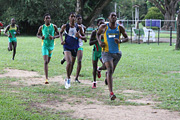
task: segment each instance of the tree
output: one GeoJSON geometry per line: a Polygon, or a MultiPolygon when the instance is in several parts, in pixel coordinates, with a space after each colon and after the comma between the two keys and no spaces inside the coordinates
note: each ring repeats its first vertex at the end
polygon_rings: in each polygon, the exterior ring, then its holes
{"type": "MultiPolygon", "coordinates": [[[[147,0],[152,3],[160,10],[164,17],[164,20],[175,20],[175,16],[176,10],[178,3],[180,0],[147,0]]],[[[162,29],[166,30],[170,30],[169,29],[171,25],[173,29],[175,28],[175,24],[174,23],[169,21],[165,21],[163,26],[162,29]]]]}
{"type": "Polygon", "coordinates": [[[144,19],[161,19],[162,21],[163,17],[163,16],[159,9],[156,7],[151,7],[148,11],[148,12],[145,17],[144,19]]]}
{"type": "Polygon", "coordinates": [[[0,3],[1,1],[3,2],[3,6],[1,3],[0,7],[0,17],[2,22],[6,25],[10,24],[10,20],[13,16],[15,18],[17,23],[20,27],[21,33],[31,34],[35,34],[36,33],[39,26],[44,23],[44,19],[43,17],[45,13],[50,13],[50,14],[52,18],[52,23],[54,23],[59,27],[63,24],[67,22],[68,20],[69,13],[74,11],[76,6],[76,0],[15,0],[17,1],[7,0],[0,0],[0,3]]]}
{"type": "Polygon", "coordinates": [[[175,49],[178,50],[180,50],[180,10],[178,14],[177,27],[177,36],[175,49]]]}
{"type": "Polygon", "coordinates": [[[83,23],[87,26],[91,25],[97,16],[98,15],[101,13],[102,9],[112,1],[113,0],[93,0],[93,2],[90,0],[77,0],[77,4],[76,13],[80,13],[83,17],[84,15],[83,19],[83,23]],[[85,8],[86,6],[86,10],[85,8]]]}
{"type": "Polygon", "coordinates": [[[2,22],[7,26],[10,22],[11,17],[15,18],[17,23],[20,27],[21,33],[32,34],[34,35],[36,33],[39,26],[44,23],[44,19],[43,17],[45,13],[50,13],[50,14],[52,18],[52,23],[54,23],[59,27],[63,24],[68,22],[69,13],[76,11],[83,16],[83,21],[86,26],[88,26],[93,22],[96,17],[96,16],[100,14],[102,9],[110,2],[113,0],[92,0],[94,1],[88,0],[0,0],[0,18],[2,22]],[[77,5],[79,9],[76,9],[76,7],[77,5]]]}

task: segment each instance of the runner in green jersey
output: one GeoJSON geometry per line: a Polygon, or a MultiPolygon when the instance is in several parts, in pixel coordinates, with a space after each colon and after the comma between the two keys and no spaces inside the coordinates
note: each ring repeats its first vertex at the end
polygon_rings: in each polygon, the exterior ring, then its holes
{"type": "Polygon", "coordinates": [[[42,39],[42,53],[44,60],[44,67],[45,75],[46,79],[45,84],[49,84],[48,79],[48,63],[49,63],[52,56],[52,52],[54,48],[54,40],[55,38],[59,38],[59,34],[57,26],[51,23],[50,24],[51,19],[50,14],[45,14],[44,17],[45,24],[40,26],[38,30],[37,37],[41,39],[42,39]],[[56,32],[56,36],[55,34],[56,32]]]}
{"type": "MultiPolygon", "coordinates": [[[[102,49],[99,44],[96,38],[97,30],[94,30],[91,35],[89,44],[92,45],[94,45],[93,50],[92,58],[93,68],[93,79],[94,79],[92,88],[96,88],[96,83],[97,85],[96,80],[96,74],[98,70],[98,78],[99,78],[101,77],[100,70],[104,70],[106,69],[105,66],[102,61],[101,54],[102,49]],[[97,71],[98,60],[99,58],[102,63],[102,67],[98,68],[98,69],[97,71]]],[[[98,28],[101,24],[104,24],[105,20],[103,18],[99,18],[97,21],[98,28]]],[[[103,35],[101,38],[102,42],[103,40],[103,35]]]]}
{"type": "Polygon", "coordinates": [[[7,36],[8,36],[9,43],[8,50],[8,51],[12,51],[13,49],[13,55],[12,60],[14,60],[16,52],[17,42],[16,35],[20,34],[18,25],[15,24],[15,20],[13,17],[11,20],[11,24],[6,27],[4,34],[7,36]]]}

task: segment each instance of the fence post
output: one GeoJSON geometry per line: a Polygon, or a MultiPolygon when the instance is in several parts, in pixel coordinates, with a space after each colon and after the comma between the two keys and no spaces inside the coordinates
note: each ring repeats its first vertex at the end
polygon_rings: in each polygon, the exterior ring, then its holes
{"type": "Polygon", "coordinates": [[[175,21],[175,31],[177,31],[177,21],[175,21]]]}
{"type": "Polygon", "coordinates": [[[158,46],[159,44],[159,38],[160,32],[160,28],[158,28],[158,46]]]}
{"type": "Polygon", "coordinates": [[[139,35],[138,44],[140,44],[140,28],[139,31],[139,35]]]}
{"type": "Polygon", "coordinates": [[[170,46],[172,46],[172,26],[170,26],[170,46]]]}
{"type": "Polygon", "coordinates": [[[127,21],[127,30],[128,28],[128,19],[127,21]]]}
{"type": "Polygon", "coordinates": [[[149,46],[149,42],[150,30],[148,32],[148,44],[149,46]]]}
{"type": "Polygon", "coordinates": [[[132,42],[132,26],[131,28],[131,44],[132,42]]]}
{"type": "Polygon", "coordinates": [[[152,18],[150,21],[150,30],[152,27],[152,18]]]}

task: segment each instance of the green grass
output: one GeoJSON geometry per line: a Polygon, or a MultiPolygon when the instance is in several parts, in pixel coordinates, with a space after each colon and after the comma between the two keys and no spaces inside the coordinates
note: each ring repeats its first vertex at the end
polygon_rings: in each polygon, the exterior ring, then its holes
{"type": "MultiPolygon", "coordinates": [[[[163,102],[156,107],[176,111],[180,111],[180,73],[171,73],[168,71],[180,71],[180,67],[179,63],[180,57],[180,51],[174,51],[175,46],[170,47],[168,43],[160,43],[159,46],[155,43],[149,45],[145,44],[134,44],[126,43],[121,45],[122,57],[121,61],[119,63],[113,76],[114,80],[114,90],[117,96],[117,100],[113,102],[109,100],[108,93],[105,93],[104,86],[100,86],[95,90],[91,89],[91,86],[86,86],[73,83],[71,89],[67,90],[61,85],[57,83],[53,83],[49,86],[40,85],[32,86],[22,86],[24,85],[16,86],[9,83],[21,80],[17,78],[0,78],[0,114],[0,119],[63,119],[74,119],[69,115],[74,111],[57,111],[50,109],[37,107],[35,103],[45,103],[48,101],[53,101],[66,102],[66,98],[70,97],[79,98],[88,98],[97,100],[109,105],[144,105],[131,102],[127,102],[128,99],[140,99],[142,96],[131,94],[133,95],[127,96],[119,91],[128,90],[126,89],[141,91],[143,96],[150,95],[156,101],[163,102]],[[17,93],[11,91],[18,91],[17,93]]],[[[44,76],[43,63],[43,58],[41,52],[41,40],[35,37],[26,37],[17,37],[18,42],[17,53],[14,61],[11,60],[12,56],[12,52],[7,52],[8,40],[5,36],[0,38],[0,49],[1,53],[0,64],[0,74],[5,73],[4,68],[11,68],[24,70],[35,71],[44,76]]],[[[49,65],[49,76],[54,77],[52,76],[62,75],[65,79],[65,70],[66,64],[62,65],[61,66],[60,61],[63,57],[63,50],[60,44],[60,39],[56,39],[56,44],[51,61],[49,65]]],[[[92,81],[92,60],[91,62],[92,49],[87,42],[84,45],[84,53],[80,78],[80,80],[85,79],[92,81]]],[[[82,102],[80,101],[69,101],[68,104],[72,105],[82,102]]],[[[73,73],[71,74],[75,76],[77,63],[75,64],[73,73]]],[[[104,78],[105,71],[102,71],[102,78],[99,80],[103,81],[105,77],[104,78]]],[[[97,104],[88,99],[87,104],[97,104]]]]}

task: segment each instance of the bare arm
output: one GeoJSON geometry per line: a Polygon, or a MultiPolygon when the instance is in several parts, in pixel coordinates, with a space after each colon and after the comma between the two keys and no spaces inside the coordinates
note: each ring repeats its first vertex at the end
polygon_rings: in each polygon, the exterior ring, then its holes
{"type": "Polygon", "coordinates": [[[83,24],[84,32],[84,37],[83,35],[81,39],[85,41],[86,42],[87,42],[86,35],[85,36],[86,28],[83,24]]]}
{"type": "Polygon", "coordinates": [[[118,45],[118,43],[128,42],[128,38],[129,40],[127,33],[125,31],[124,27],[120,26],[119,25],[120,33],[123,33],[121,34],[125,37],[121,39],[115,39],[115,41],[118,45]]]}
{"type": "Polygon", "coordinates": [[[96,39],[97,39],[99,44],[101,47],[105,47],[105,43],[101,41],[101,34],[104,33],[105,29],[106,30],[107,25],[106,24],[102,24],[99,28],[97,32],[96,39]]]}
{"type": "Polygon", "coordinates": [[[9,37],[11,36],[7,34],[8,29],[9,31],[10,25],[8,25],[5,30],[4,33],[4,34],[9,37]]]}
{"type": "Polygon", "coordinates": [[[86,31],[86,26],[84,26],[84,34],[86,31]]]}
{"type": "Polygon", "coordinates": [[[85,36],[81,36],[81,35],[78,31],[75,36],[78,38],[79,38],[85,41],[86,43],[87,41],[87,40],[85,36]]]}
{"type": "Polygon", "coordinates": [[[122,34],[124,37],[122,40],[122,42],[128,42],[129,39],[127,33],[125,31],[124,27],[120,26],[119,25],[120,29],[120,30],[122,34]]]}
{"type": "Polygon", "coordinates": [[[60,38],[61,42],[61,45],[64,45],[65,43],[65,41],[63,39],[63,33],[66,27],[66,24],[64,24],[64,26],[63,24],[59,33],[60,38]]]}
{"type": "Polygon", "coordinates": [[[17,32],[16,30],[17,35],[21,35],[20,34],[19,26],[17,24],[17,32]]]}
{"type": "Polygon", "coordinates": [[[40,26],[36,35],[38,38],[43,39],[44,39],[44,36],[42,36],[42,26],[40,26]]]}
{"type": "Polygon", "coordinates": [[[89,43],[90,46],[98,42],[98,40],[96,38],[96,30],[92,31],[89,43]]]}
{"type": "Polygon", "coordinates": [[[81,36],[85,36],[84,32],[83,31],[81,26],[79,24],[78,27],[79,27],[81,36]]]}
{"type": "Polygon", "coordinates": [[[54,25],[56,36],[54,36],[54,40],[56,38],[59,38],[59,33],[58,29],[56,25],[54,25]]]}

